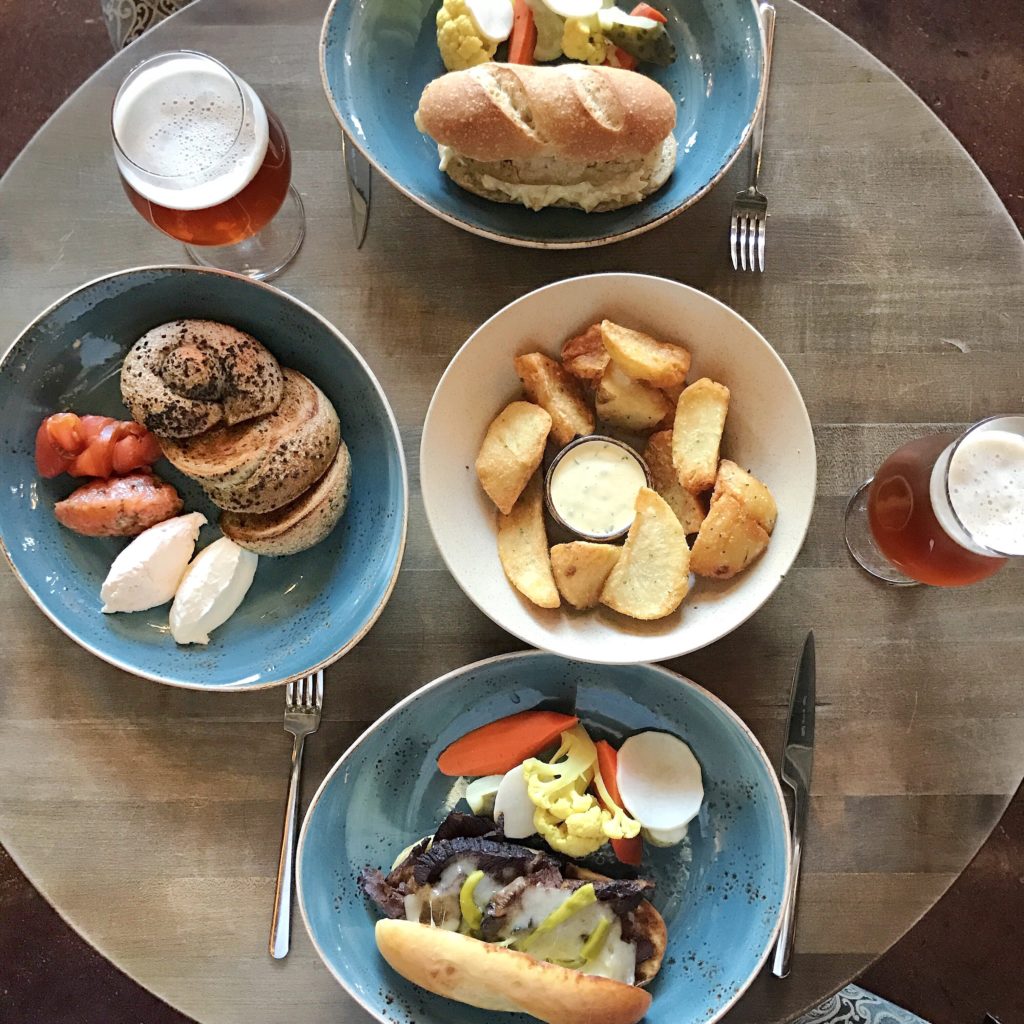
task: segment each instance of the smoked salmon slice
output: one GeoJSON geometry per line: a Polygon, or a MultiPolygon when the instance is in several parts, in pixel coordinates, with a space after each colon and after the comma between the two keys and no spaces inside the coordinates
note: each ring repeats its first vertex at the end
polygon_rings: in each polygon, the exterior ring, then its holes
{"type": "Polygon", "coordinates": [[[38,472],[45,478],[53,478],[65,472],[72,476],[107,477],[146,469],[161,457],[161,449],[157,437],[140,424],[130,421],[119,421],[109,417],[94,415],[79,416],[73,413],[57,413],[46,418],[39,427],[36,437],[36,463],[38,472]]]}
{"type": "Polygon", "coordinates": [[[56,503],[54,511],[58,521],[71,530],[87,536],[134,536],[155,525],[178,514],[183,506],[183,502],[174,487],[150,473],[137,472],[129,475],[103,480],[95,480],[78,488],[68,498],[56,503]]]}

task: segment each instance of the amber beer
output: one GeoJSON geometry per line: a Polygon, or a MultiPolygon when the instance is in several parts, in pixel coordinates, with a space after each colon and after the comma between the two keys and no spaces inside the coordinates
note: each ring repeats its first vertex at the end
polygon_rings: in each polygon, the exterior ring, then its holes
{"type": "Polygon", "coordinates": [[[949,587],[972,584],[995,574],[1011,556],[1024,555],[1024,417],[1001,417],[978,424],[959,438],[950,434],[937,434],[911,441],[894,452],[876,473],[868,494],[867,509],[871,535],[883,555],[906,576],[921,583],[949,587]]]}
{"type": "Polygon", "coordinates": [[[112,123],[116,160],[124,191],[135,208],[155,227],[190,246],[228,246],[256,235],[277,213],[290,189],[291,159],[287,138],[281,124],[249,85],[214,58],[197,52],[179,51],[151,58],[132,71],[122,85],[113,104],[112,123]]]}

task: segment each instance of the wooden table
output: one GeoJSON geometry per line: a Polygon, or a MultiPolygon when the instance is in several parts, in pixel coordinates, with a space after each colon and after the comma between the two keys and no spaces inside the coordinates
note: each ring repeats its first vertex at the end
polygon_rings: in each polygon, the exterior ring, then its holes
{"type": "MultiPolygon", "coordinates": [[[[847,494],[896,443],[938,426],[960,425],[996,411],[1020,411],[1024,389],[1019,326],[1024,318],[1024,245],[998,200],[960,146],[907,88],[849,39],[789,0],[781,0],[764,181],[773,210],[766,276],[734,275],[726,262],[725,229],[738,173],[690,212],[651,234],[608,248],[569,253],[515,252],[435,221],[378,180],[367,245],[354,252],[335,126],[319,91],[315,47],[323,4],[308,0],[203,0],[112,61],[60,110],[0,184],[0,344],[6,345],[37,311],[86,279],[131,265],[181,261],[181,250],[138,218],[120,192],[106,134],[110,98],[130,64],[157,50],[189,45],[216,53],[262,91],[287,125],[310,223],[306,247],[279,284],[332,319],[363,351],[390,397],[401,425],[414,484],[408,551],[392,602],[363,644],[330,671],[324,724],[307,752],[306,795],[367,722],[420,684],[458,665],[519,646],[471,607],[447,574],[429,536],[416,486],[419,427],[437,377],[470,329],[512,298],[559,277],[617,268],[658,273],[704,288],[748,317],[775,345],[797,378],[817,430],[820,501],[799,561],[768,605],[731,637],[674,665],[736,706],[773,754],[782,748],[791,674],[803,634],[813,626],[819,649],[818,752],[793,975],[784,983],[762,976],[729,1017],[730,1024],[782,1022],[858,973],[933,904],[986,837],[1020,778],[1024,747],[1021,705],[1024,571],[1017,565],[967,592],[885,590],[850,565],[840,526],[847,494]]],[[[265,953],[288,753],[279,692],[216,696],[166,689],[119,673],[84,654],[38,614],[10,574],[2,574],[0,598],[7,671],[0,692],[0,838],[41,891],[92,944],[144,985],[205,1024],[260,1021],[351,1022],[367,1020],[321,967],[297,920],[293,955],[276,964],[265,953]]]]}

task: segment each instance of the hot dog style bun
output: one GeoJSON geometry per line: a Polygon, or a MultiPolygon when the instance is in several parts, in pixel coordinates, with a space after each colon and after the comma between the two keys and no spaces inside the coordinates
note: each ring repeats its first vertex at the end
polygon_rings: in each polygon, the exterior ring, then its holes
{"type": "Polygon", "coordinates": [[[549,206],[575,207],[590,212],[609,211],[640,202],[666,182],[675,165],[677,144],[673,135],[677,106],[665,89],[647,77],[624,69],[570,64],[548,67],[488,63],[446,74],[426,86],[415,117],[417,127],[438,142],[442,170],[465,189],[489,199],[539,209],[549,206]]]}
{"type": "Polygon", "coordinates": [[[377,922],[375,931],[378,948],[389,965],[411,982],[438,995],[488,1010],[526,1013],[550,1024],[635,1024],[647,1013],[652,995],[640,988],[607,978],[588,975],[458,933],[410,921],[382,919],[377,922]]]}

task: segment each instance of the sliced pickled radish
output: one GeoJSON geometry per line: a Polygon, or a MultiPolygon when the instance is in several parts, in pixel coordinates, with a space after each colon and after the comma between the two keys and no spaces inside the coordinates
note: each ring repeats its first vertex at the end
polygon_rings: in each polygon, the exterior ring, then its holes
{"type": "Polygon", "coordinates": [[[689,747],[676,737],[664,732],[650,731],[630,736],[622,745],[618,753],[617,780],[620,794],[627,810],[645,828],[660,833],[681,829],[697,815],[703,798],[703,789],[700,766],[689,747]]]}
{"type": "Polygon", "coordinates": [[[555,14],[564,18],[581,18],[590,17],[598,13],[603,7],[602,0],[543,0],[546,6],[555,14]]]}
{"type": "Polygon", "coordinates": [[[498,789],[503,777],[502,775],[491,775],[473,780],[467,787],[465,795],[473,814],[492,816],[494,812],[495,802],[498,789]]]}
{"type": "Polygon", "coordinates": [[[466,0],[466,6],[477,29],[490,43],[500,43],[507,39],[511,33],[514,19],[514,12],[511,0],[466,0]]]}
{"type": "Polygon", "coordinates": [[[688,823],[676,829],[664,830],[645,828],[641,830],[641,837],[653,846],[661,848],[671,847],[680,843],[686,836],[688,829],[688,823]]]}
{"type": "Polygon", "coordinates": [[[494,818],[501,825],[504,835],[510,839],[523,839],[533,835],[536,831],[533,823],[535,807],[529,796],[523,765],[521,764],[506,773],[498,787],[494,803],[494,818]]]}

